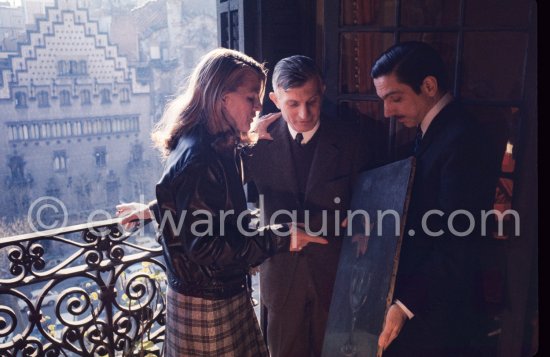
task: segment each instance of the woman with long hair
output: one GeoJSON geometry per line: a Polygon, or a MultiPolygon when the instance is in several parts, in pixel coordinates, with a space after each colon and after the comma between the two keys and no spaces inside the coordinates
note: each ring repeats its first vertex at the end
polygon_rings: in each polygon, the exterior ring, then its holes
{"type": "MultiPolygon", "coordinates": [[[[278,252],[300,250],[310,242],[326,244],[324,239],[307,235],[293,225],[274,226],[256,230],[250,228],[237,151],[237,145],[246,135],[255,116],[260,109],[266,80],[266,69],[252,58],[233,50],[217,49],[205,55],[193,72],[186,91],[171,102],[152,134],[153,140],[165,159],[165,169],[156,188],[157,201],[152,211],[160,227],[160,239],[167,267],[168,281],[165,348],[167,356],[269,356],[255,316],[248,289],[248,270],[278,252]]],[[[130,221],[136,208],[127,205],[117,207],[123,215],[128,214],[122,223],[130,221]]]]}

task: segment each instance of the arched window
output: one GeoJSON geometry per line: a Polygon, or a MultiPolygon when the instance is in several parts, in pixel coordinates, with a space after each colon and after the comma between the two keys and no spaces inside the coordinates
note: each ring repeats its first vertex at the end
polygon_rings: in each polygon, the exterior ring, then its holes
{"type": "Polygon", "coordinates": [[[45,123],[42,123],[41,125],[40,132],[41,138],[48,138],[50,136],[50,132],[49,125],[45,123]]]}
{"type": "Polygon", "coordinates": [[[60,151],[55,151],[54,154],[53,165],[54,171],[59,172],[66,171],[66,161],[67,161],[66,157],[66,153],[65,149],[60,151]]]}
{"type": "Polygon", "coordinates": [[[120,93],[121,99],[119,100],[123,103],[126,103],[130,101],[129,98],[129,90],[127,88],[123,88],[120,93]]]}
{"type": "Polygon", "coordinates": [[[67,74],[68,72],[68,67],[67,63],[63,60],[59,60],[61,61],[58,61],[58,75],[63,76],[67,74]]]}
{"type": "Polygon", "coordinates": [[[35,123],[36,124],[32,124],[31,138],[38,139],[40,138],[40,128],[39,124],[35,123]]]}
{"type": "Polygon", "coordinates": [[[60,105],[63,106],[69,106],[71,105],[70,92],[67,90],[63,90],[59,93],[60,99],[60,105]]]}
{"type": "Polygon", "coordinates": [[[39,91],[37,95],[38,108],[39,107],[48,107],[49,105],[49,95],[47,91],[39,91]]]}
{"type": "Polygon", "coordinates": [[[27,106],[27,97],[26,93],[22,92],[16,92],[15,95],[15,104],[16,108],[26,108],[27,106]]]}
{"type": "Polygon", "coordinates": [[[11,172],[11,177],[12,181],[19,182],[24,182],[25,180],[25,171],[24,169],[25,165],[25,161],[21,156],[17,155],[15,155],[10,158],[8,162],[8,167],[10,168],[11,172]]]}
{"type": "Polygon", "coordinates": [[[81,105],[90,105],[91,103],[91,95],[89,90],[82,90],[80,93],[81,105]]]}
{"type": "Polygon", "coordinates": [[[101,102],[101,104],[110,104],[111,102],[111,95],[110,90],[106,89],[102,89],[100,92],[101,102]]]}
{"type": "Polygon", "coordinates": [[[60,137],[61,135],[61,128],[60,124],[56,122],[56,123],[53,124],[53,129],[54,137],[60,137]]]}
{"type": "Polygon", "coordinates": [[[106,157],[107,151],[106,153],[106,149],[103,145],[103,147],[96,147],[94,151],[94,155],[96,164],[96,167],[100,168],[101,167],[105,167],[106,165],[106,157]]]}
{"type": "Polygon", "coordinates": [[[73,131],[74,135],[82,135],[82,125],[80,121],[75,123],[74,124],[74,129],[73,131]]]}
{"type": "Polygon", "coordinates": [[[87,119],[84,123],[83,132],[84,135],[87,135],[92,134],[91,125],[90,121],[88,120],[87,119]]]}
{"type": "Polygon", "coordinates": [[[27,140],[29,138],[28,127],[28,126],[24,124],[23,126],[22,124],[22,139],[27,140]]]}
{"type": "Polygon", "coordinates": [[[72,75],[79,74],[78,66],[78,62],[76,60],[73,60],[69,61],[69,74],[72,75]]]}
{"type": "Polygon", "coordinates": [[[103,119],[102,122],[102,133],[110,133],[112,129],[111,128],[111,120],[109,119],[103,119]]]}
{"type": "Polygon", "coordinates": [[[88,74],[87,73],[87,62],[84,60],[80,60],[79,63],[79,74],[84,75],[88,74]]]}
{"type": "Polygon", "coordinates": [[[10,126],[9,127],[9,140],[16,140],[18,137],[17,129],[16,126],[12,125],[10,126]]]}

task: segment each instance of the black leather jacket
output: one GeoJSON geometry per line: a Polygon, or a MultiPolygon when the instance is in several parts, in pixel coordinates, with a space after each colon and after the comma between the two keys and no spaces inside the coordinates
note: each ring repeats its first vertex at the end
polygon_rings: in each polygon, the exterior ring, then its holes
{"type": "Polygon", "coordinates": [[[261,231],[252,230],[247,227],[250,217],[246,210],[246,203],[234,149],[220,149],[217,138],[209,134],[205,128],[199,125],[180,139],[177,146],[168,157],[162,177],[156,187],[157,205],[154,211],[161,233],[160,241],[162,245],[167,266],[168,281],[171,288],[182,294],[210,299],[220,299],[232,297],[246,289],[249,268],[258,264],[277,252],[288,251],[290,238],[282,229],[279,234],[268,228],[261,231]]]}

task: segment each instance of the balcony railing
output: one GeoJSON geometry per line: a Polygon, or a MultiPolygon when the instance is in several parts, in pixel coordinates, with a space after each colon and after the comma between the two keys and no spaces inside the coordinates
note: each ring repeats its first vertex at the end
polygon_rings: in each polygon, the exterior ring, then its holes
{"type": "Polygon", "coordinates": [[[115,219],[4,238],[0,239],[0,356],[131,356],[160,355],[164,338],[166,281],[165,268],[160,246],[156,242],[153,234],[146,234],[147,228],[132,232],[125,232],[117,223],[115,219]]]}

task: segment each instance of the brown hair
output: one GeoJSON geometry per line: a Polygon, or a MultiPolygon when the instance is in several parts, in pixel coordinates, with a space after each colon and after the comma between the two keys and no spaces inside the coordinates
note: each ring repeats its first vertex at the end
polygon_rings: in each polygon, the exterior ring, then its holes
{"type": "MultiPolygon", "coordinates": [[[[169,103],[161,119],[152,131],[152,138],[155,145],[165,157],[175,148],[181,136],[187,133],[196,126],[200,124],[205,125],[209,132],[214,135],[225,133],[237,137],[241,134],[235,131],[222,112],[222,99],[224,95],[235,90],[244,83],[247,71],[253,71],[259,78],[262,83],[261,92],[265,89],[266,73],[264,66],[248,56],[237,51],[223,48],[219,48],[211,51],[203,57],[192,73],[185,91],[169,103]]],[[[261,98],[264,93],[260,93],[261,98]]]]}

